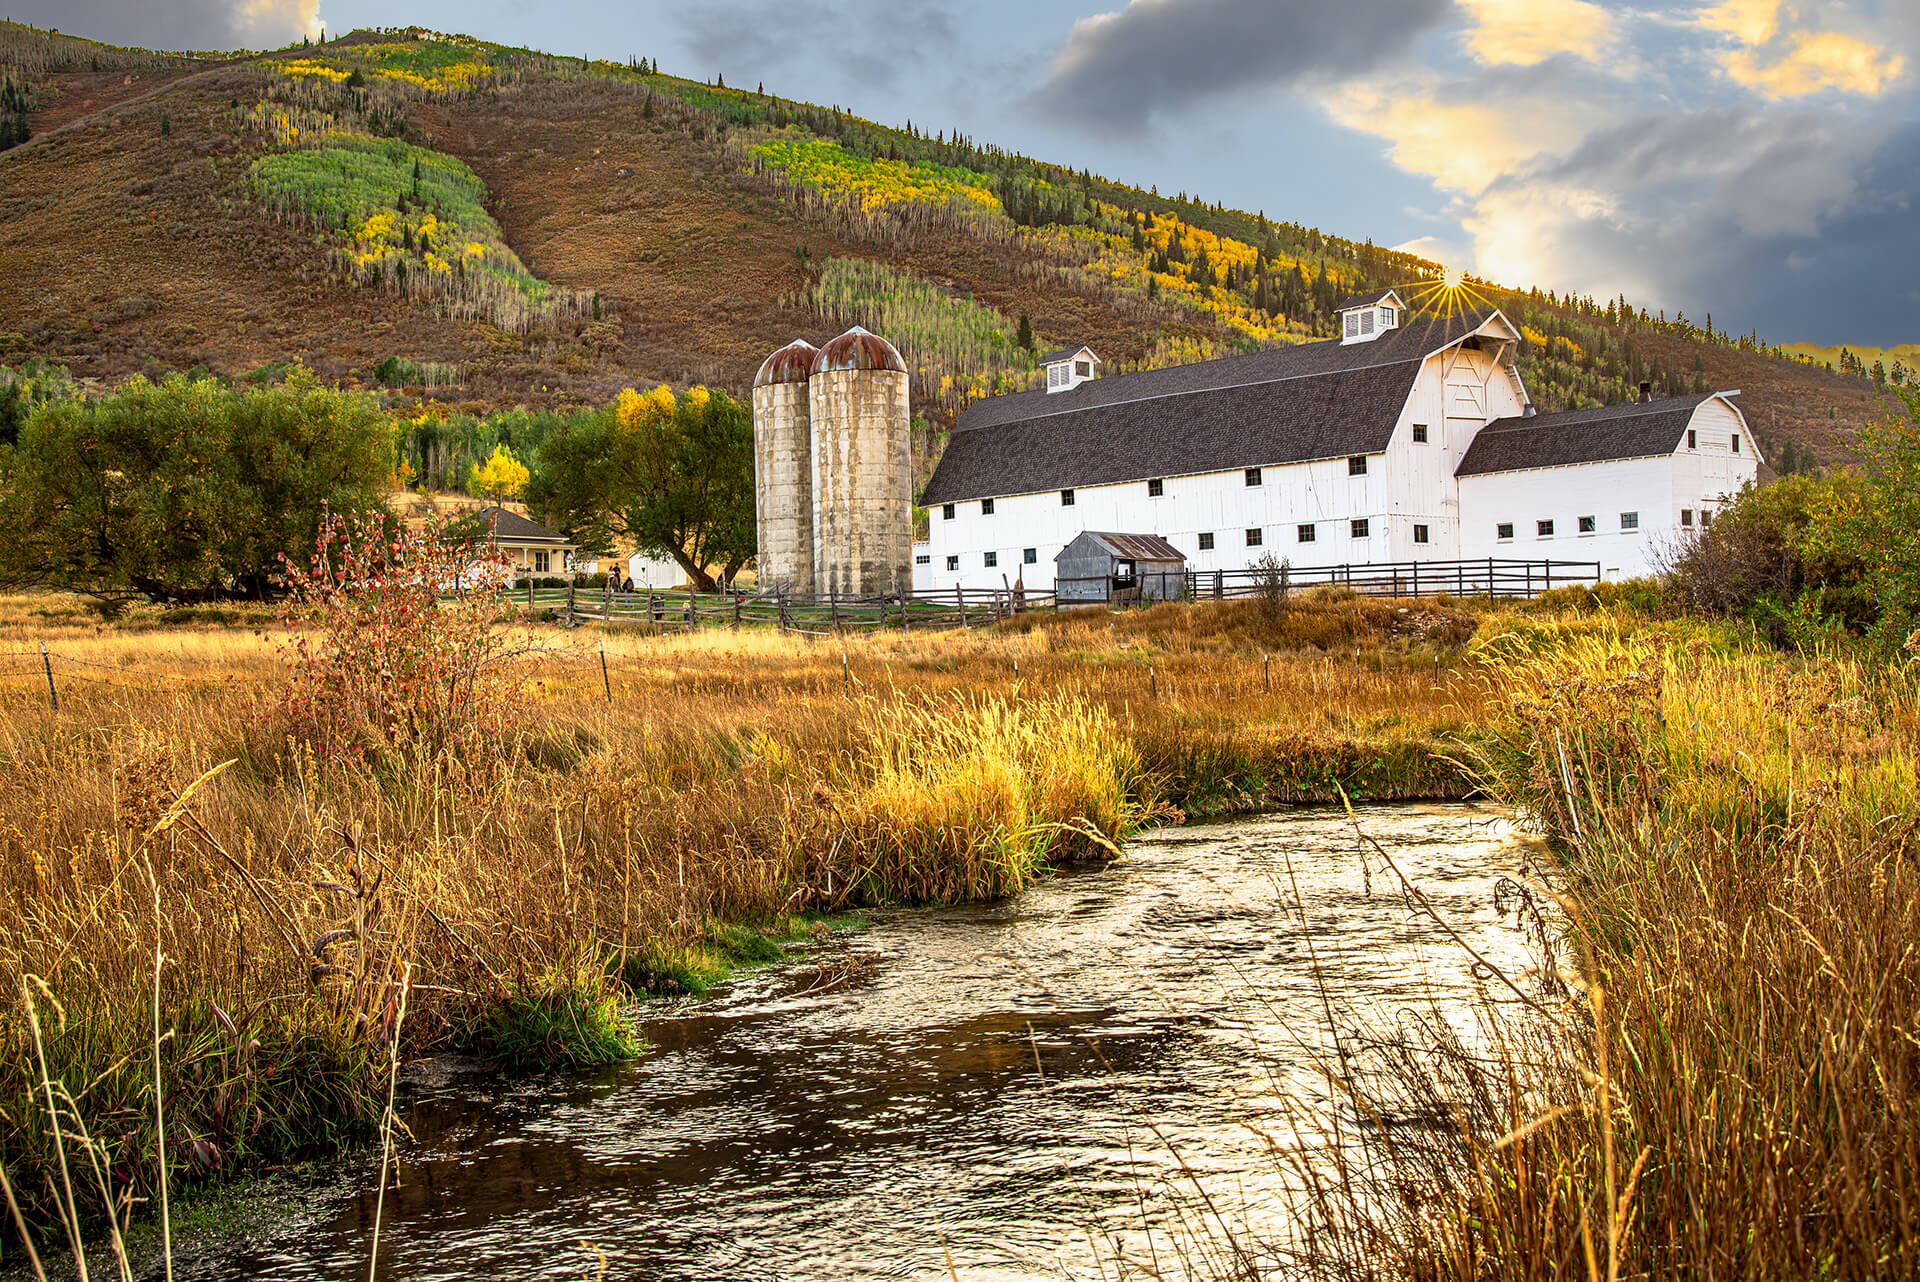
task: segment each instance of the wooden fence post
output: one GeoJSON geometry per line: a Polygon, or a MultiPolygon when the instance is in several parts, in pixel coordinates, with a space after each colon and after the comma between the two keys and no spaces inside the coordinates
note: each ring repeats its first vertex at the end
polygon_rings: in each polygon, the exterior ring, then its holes
{"type": "Polygon", "coordinates": [[[50,659],[46,644],[42,641],[41,650],[51,709],[56,714],[59,710],[58,697],[51,668],[50,659]]]}
{"type": "Polygon", "coordinates": [[[787,598],[784,592],[776,598],[778,609],[778,630],[784,633],[790,629],[790,624],[787,598]]]}
{"type": "Polygon", "coordinates": [[[1271,692],[1270,663],[1271,659],[1270,653],[1263,656],[1263,690],[1267,693],[1271,692]]]}
{"type": "Polygon", "coordinates": [[[603,676],[603,688],[607,702],[611,702],[610,680],[604,646],[604,638],[602,638],[599,645],[599,658],[603,676]]]}
{"type": "Polygon", "coordinates": [[[843,649],[843,696],[850,697],[851,692],[849,659],[847,653],[843,649]]]}
{"type": "Polygon", "coordinates": [[[837,596],[837,588],[830,587],[830,623],[831,631],[837,636],[840,630],[840,621],[837,596]]]}
{"type": "Polygon", "coordinates": [[[743,599],[736,589],[733,593],[733,627],[737,630],[742,627],[743,617],[743,599]]]}
{"type": "Polygon", "coordinates": [[[964,630],[970,626],[967,620],[964,591],[963,587],[956,585],[956,599],[958,604],[960,625],[964,630]]]}
{"type": "Polygon", "coordinates": [[[1157,700],[1157,674],[1153,665],[1149,665],[1150,691],[1150,696],[1157,700]]]}

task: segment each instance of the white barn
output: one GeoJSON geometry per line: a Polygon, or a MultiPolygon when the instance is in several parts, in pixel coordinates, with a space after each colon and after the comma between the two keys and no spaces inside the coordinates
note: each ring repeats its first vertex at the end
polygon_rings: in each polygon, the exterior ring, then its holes
{"type": "Polygon", "coordinates": [[[1753,479],[1759,459],[1731,391],[1548,415],[1536,414],[1517,367],[1520,332],[1495,308],[1443,318],[1414,317],[1390,289],[1342,302],[1342,338],[1104,379],[1085,347],[1049,353],[1045,388],[977,402],[963,414],[925,491],[931,536],[916,552],[916,588],[993,587],[1017,578],[1036,590],[1051,586],[1055,555],[1084,530],[1123,530],[1160,535],[1184,553],[1192,571],[1241,570],[1266,554],[1304,566],[1496,557],[1599,562],[1607,579],[1648,573],[1661,540],[1674,540],[1753,479]]]}

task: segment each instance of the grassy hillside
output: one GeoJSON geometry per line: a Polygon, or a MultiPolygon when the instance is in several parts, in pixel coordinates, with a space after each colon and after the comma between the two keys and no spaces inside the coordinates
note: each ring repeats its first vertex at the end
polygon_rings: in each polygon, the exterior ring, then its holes
{"type": "MultiPolygon", "coordinates": [[[[1330,334],[1332,303],[1356,288],[1430,280],[1434,263],[1184,196],[1162,197],[948,134],[889,127],[771,95],[659,75],[651,66],[570,59],[412,30],[369,33],[247,58],[148,54],[0,24],[0,60],[30,137],[0,154],[0,364],[43,354],[105,381],[159,366],[237,374],[295,357],[330,379],[408,381],[410,393],[470,410],[602,402],[626,384],[703,382],[742,391],[761,357],[798,334],[817,340],[855,321],[894,335],[913,366],[923,468],[967,400],[1032,384],[1033,358],[1015,339],[1025,316],[1040,346],[1087,341],[1117,368],[1173,363],[1330,334]]],[[[1526,373],[1543,408],[1619,400],[1646,378],[1665,391],[1737,386],[1764,447],[1794,442],[1796,459],[1837,462],[1878,402],[1869,380],[1780,358],[1754,339],[1732,340],[1613,301],[1601,304],[1470,282],[1527,329],[1526,373]]]]}

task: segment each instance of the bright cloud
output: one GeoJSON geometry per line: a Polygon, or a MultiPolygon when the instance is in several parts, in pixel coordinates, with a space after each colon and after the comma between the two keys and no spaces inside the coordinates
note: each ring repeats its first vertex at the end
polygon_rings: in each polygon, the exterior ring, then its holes
{"type": "Polygon", "coordinates": [[[1349,83],[1325,96],[1324,103],[1336,123],[1386,140],[1390,159],[1401,168],[1433,179],[1437,185],[1474,196],[1540,157],[1562,154],[1579,142],[1586,132],[1580,103],[1546,84],[1506,96],[1454,94],[1436,80],[1423,83],[1373,81],[1349,83]]]}
{"type": "Polygon", "coordinates": [[[1482,64],[1534,65],[1559,54],[1571,54],[1597,62],[1618,44],[1619,28],[1612,13],[1588,0],[1458,0],[1472,22],[1465,34],[1466,49],[1482,64]]]}
{"type": "Polygon", "coordinates": [[[1776,57],[1765,48],[1733,51],[1727,58],[1725,69],[1737,83],[1776,100],[1831,90],[1877,97],[1904,76],[1907,64],[1905,57],[1840,32],[1796,33],[1787,52],[1776,57]]]}
{"type": "Polygon", "coordinates": [[[1775,101],[1832,91],[1878,98],[1904,77],[1908,64],[1906,56],[1876,41],[1872,24],[1851,5],[1835,0],[1728,0],[1700,12],[1695,20],[1700,27],[1728,38],[1733,47],[1723,51],[1722,68],[1735,83],[1775,101]]]}

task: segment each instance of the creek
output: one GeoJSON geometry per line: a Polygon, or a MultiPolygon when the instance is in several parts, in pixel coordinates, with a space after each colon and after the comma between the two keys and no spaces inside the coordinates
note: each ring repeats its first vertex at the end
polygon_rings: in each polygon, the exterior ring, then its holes
{"type": "MultiPolygon", "coordinates": [[[[1115,1254],[1198,1260],[1230,1232],[1250,1246],[1285,1225],[1298,1166],[1337,1141],[1326,1121],[1353,1112],[1331,1097],[1321,1065],[1331,1037],[1439,1017],[1467,1030],[1505,991],[1411,901],[1377,852],[1364,852],[1344,811],[1315,809],[1144,835],[1111,867],[1058,874],[1010,902],[875,914],[871,926],[739,977],[704,1001],[649,1007],[642,1022],[653,1051],[606,1074],[507,1082],[490,1075],[445,1073],[409,1094],[398,1184],[386,1194],[377,1277],[394,1279],[593,1278],[648,1280],[955,1278],[971,1282],[1112,1276],[1115,1254]]],[[[1461,938],[1511,974],[1529,967],[1525,936],[1495,908],[1495,887],[1534,853],[1498,809],[1454,804],[1360,807],[1358,820],[1461,938]]],[[[181,1240],[175,1276],[220,1281],[366,1278],[379,1154],[370,1153],[246,1227],[181,1240]]]]}

